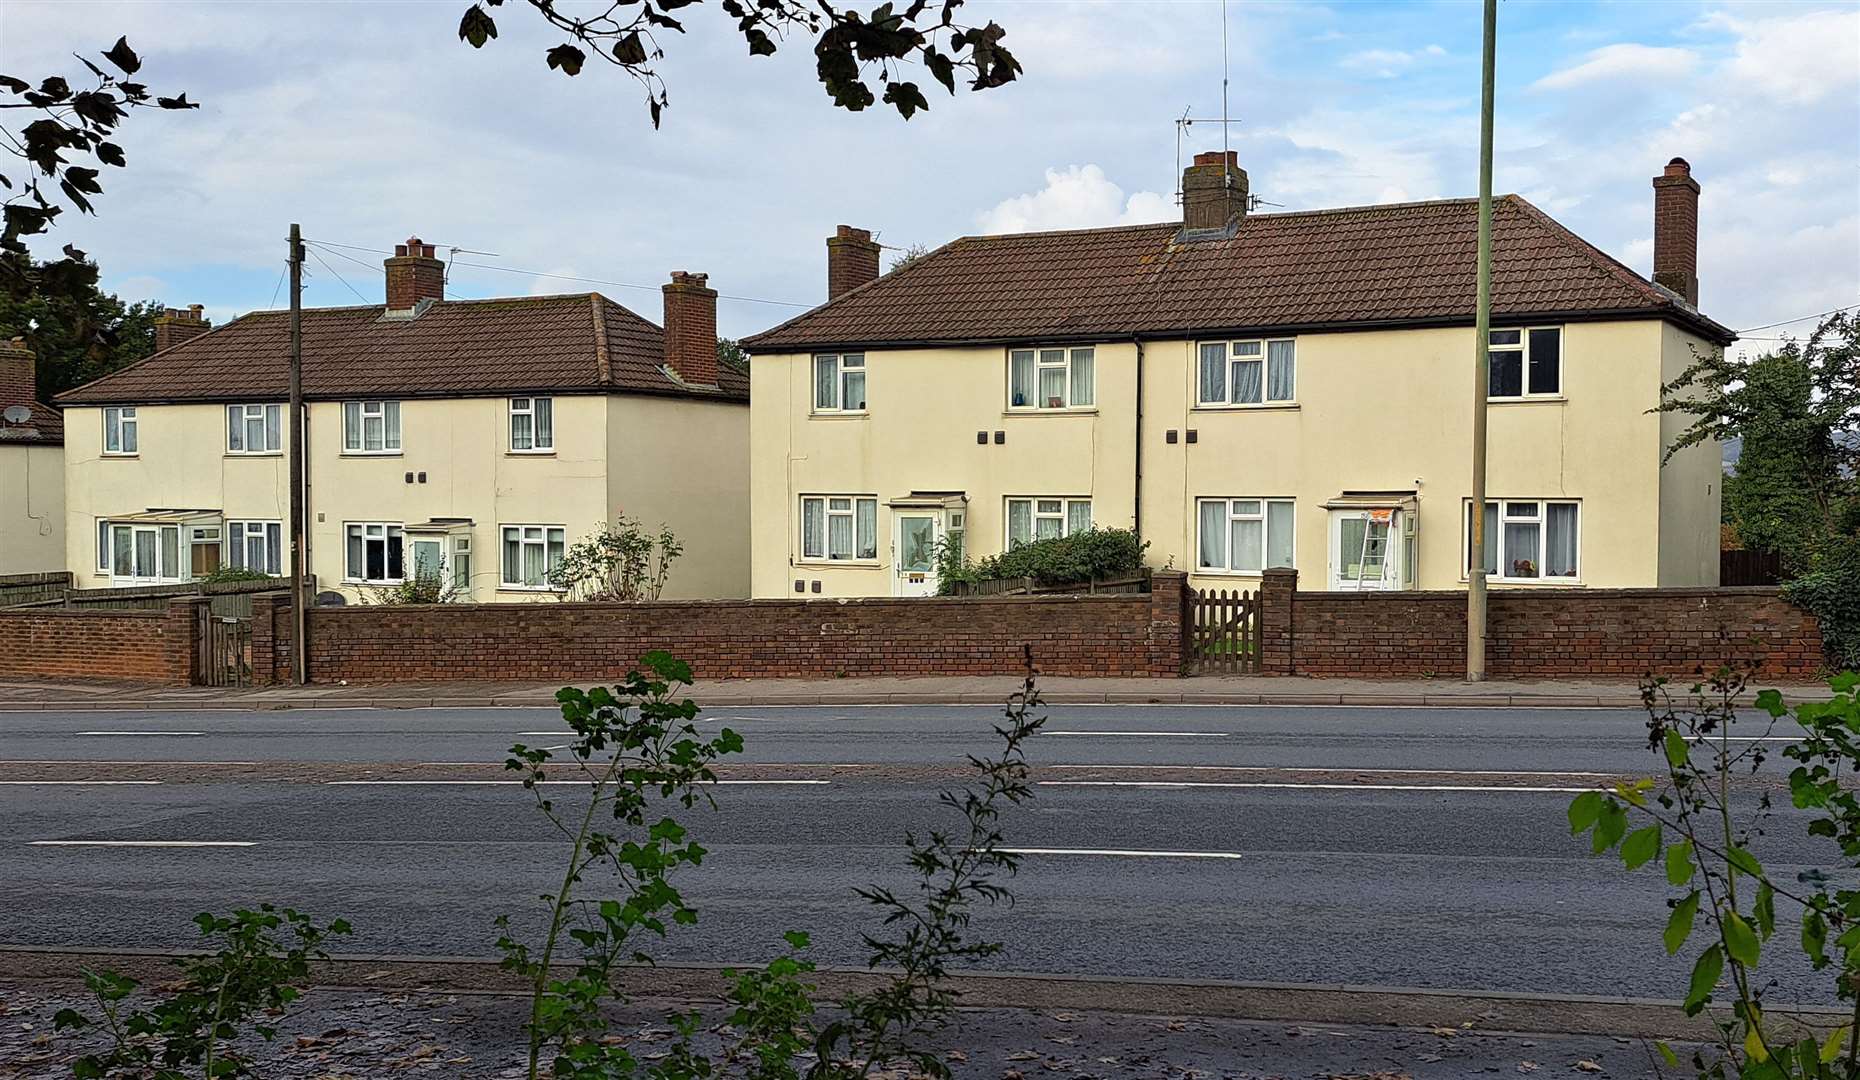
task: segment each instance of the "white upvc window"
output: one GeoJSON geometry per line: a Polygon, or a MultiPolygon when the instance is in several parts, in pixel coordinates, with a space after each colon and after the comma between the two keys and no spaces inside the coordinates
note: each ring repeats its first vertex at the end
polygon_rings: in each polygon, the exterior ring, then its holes
{"type": "Polygon", "coordinates": [[[398,584],[404,580],[403,553],[403,524],[398,522],[346,522],[345,527],[345,581],[375,584],[398,584]]]}
{"type": "Polygon", "coordinates": [[[553,399],[548,397],[514,397],[509,400],[509,450],[514,453],[547,453],[553,451],[553,399]]]}
{"type": "Polygon", "coordinates": [[[1091,503],[1088,498],[1054,497],[1011,497],[1006,500],[1006,548],[1011,548],[1034,541],[1061,537],[1092,529],[1091,503]]]}
{"type": "Polygon", "coordinates": [[[453,535],[452,540],[452,559],[450,568],[453,588],[462,591],[468,591],[470,587],[472,556],[472,538],[468,535],[453,535]]]}
{"type": "Polygon", "coordinates": [[[139,525],[115,523],[110,525],[111,559],[110,571],[113,578],[128,583],[171,583],[185,580],[181,557],[181,530],[179,524],[161,524],[139,525]]]}
{"type": "Polygon", "coordinates": [[[1267,568],[1292,567],[1294,554],[1294,502],[1290,500],[1255,498],[1198,499],[1197,570],[1208,573],[1256,574],[1267,568]]]}
{"type": "Polygon", "coordinates": [[[1488,399],[1558,398],[1562,396],[1562,332],[1560,327],[1540,327],[1494,329],[1490,331],[1488,399]]]}
{"type": "Polygon", "coordinates": [[[274,454],[282,451],[282,406],[278,404],[227,405],[227,453],[232,454],[274,454]]]}
{"type": "MultiPolygon", "coordinates": [[[[1485,506],[1483,562],[1488,578],[1497,581],[1577,581],[1580,577],[1580,502],[1563,500],[1504,500],[1489,501],[1485,506]]],[[[1467,500],[1465,516],[1467,568],[1473,563],[1471,500],[1467,500]]]]}
{"type": "Polygon", "coordinates": [[[1286,403],[1296,401],[1296,347],[1294,339],[1257,339],[1200,343],[1197,379],[1197,402],[1202,407],[1241,406],[1286,403]]]}
{"type": "Polygon", "coordinates": [[[137,407],[131,406],[113,406],[103,409],[104,437],[104,453],[111,455],[132,456],[137,454],[139,449],[137,407]]]}
{"type": "Polygon", "coordinates": [[[1095,405],[1095,348],[1086,347],[1014,349],[1009,351],[1009,406],[1011,410],[1041,411],[1091,407],[1095,405]]]}
{"type": "Polygon", "coordinates": [[[283,543],[281,522],[257,520],[238,521],[227,521],[225,528],[225,565],[276,575],[282,574],[283,543]]]}
{"type": "Polygon", "coordinates": [[[352,401],[343,403],[344,431],[343,454],[398,454],[401,450],[401,409],[399,401],[352,401]]]}
{"type": "Polygon", "coordinates": [[[801,559],[809,561],[873,561],[877,559],[877,500],[875,496],[853,496],[811,495],[801,497],[801,559]]]}
{"type": "Polygon", "coordinates": [[[500,587],[505,589],[550,590],[549,573],[561,564],[564,558],[566,545],[565,527],[558,525],[502,525],[502,551],[500,587]]]}
{"type": "Polygon", "coordinates": [[[814,411],[822,413],[864,413],[867,409],[865,356],[861,353],[819,354],[814,357],[814,411]]]}

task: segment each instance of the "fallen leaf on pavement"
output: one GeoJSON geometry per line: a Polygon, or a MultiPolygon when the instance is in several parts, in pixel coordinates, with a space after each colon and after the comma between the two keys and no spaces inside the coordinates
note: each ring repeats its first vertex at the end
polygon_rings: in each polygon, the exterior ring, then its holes
{"type": "Polygon", "coordinates": [[[1535,1072],[1538,1068],[1537,1062],[1526,1060],[1520,1062],[1517,1067],[1517,1071],[1521,1073],[1535,1072]]]}
{"type": "Polygon", "coordinates": [[[1029,1050],[1020,1050],[1009,1054],[1006,1059],[1010,1061],[1020,1061],[1035,1060],[1039,1059],[1041,1055],[1036,1052],[1029,1050]]]}
{"type": "Polygon", "coordinates": [[[1603,1071],[1603,1066],[1591,1060],[1583,1059],[1574,1063],[1573,1068],[1580,1071],[1594,1073],[1603,1071]]]}
{"type": "Polygon", "coordinates": [[[1459,1029],[1448,1027],[1435,1027],[1430,1029],[1432,1034],[1442,1038],[1451,1038],[1456,1037],[1459,1033],[1459,1029]]]}

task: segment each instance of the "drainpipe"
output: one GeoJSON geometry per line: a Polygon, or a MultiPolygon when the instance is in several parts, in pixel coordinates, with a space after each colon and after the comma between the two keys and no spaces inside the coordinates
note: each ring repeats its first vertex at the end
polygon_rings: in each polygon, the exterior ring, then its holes
{"type": "Polygon", "coordinates": [[[1132,339],[1136,352],[1135,430],[1133,532],[1140,542],[1142,538],[1141,523],[1143,466],[1144,366],[1144,348],[1142,340],[1134,333],[1132,339]]]}

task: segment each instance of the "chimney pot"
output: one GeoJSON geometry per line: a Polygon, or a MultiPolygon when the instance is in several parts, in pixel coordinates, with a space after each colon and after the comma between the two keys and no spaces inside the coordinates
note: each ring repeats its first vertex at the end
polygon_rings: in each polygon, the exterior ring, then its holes
{"type": "Polygon", "coordinates": [[[837,227],[835,235],[827,239],[828,255],[828,297],[830,301],[879,277],[880,245],[873,241],[869,230],[842,224],[837,227]]]}
{"type": "Polygon", "coordinates": [[[687,384],[716,387],[719,379],[717,352],[716,312],[717,292],[707,286],[708,274],[673,270],[670,282],[662,287],[664,310],[663,344],[665,365],[687,384]]]}
{"type": "Polygon", "coordinates": [[[1229,150],[1197,153],[1191,165],[1184,170],[1182,181],[1183,222],[1184,232],[1224,230],[1243,219],[1248,209],[1249,190],[1247,173],[1237,165],[1237,153],[1229,150]]]}
{"type": "Polygon", "coordinates": [[[1661,175],[1653,178],[1654,198],[1654,248],[1652,280],[1680,295],[1696,308],[1699,292],[1697,269],[1697,219],[1700,184],[1691,176],[1689,163],[1682,157],[1674,157],[1665,167],[1661,175]]]}
{"type": "Polygon", "coordinates": [[[386,276],[386,306],[389,310],[402,311],[413,309],[426,300],[444,300],[445,263],[434,257],[434,247],[411,236],[406,242],[395,244],[394,255],[384,261],[386,276]]]}
{"type": "Polygon", "coordinates": [[[159,352],[203,334],[212,328],[210,322],[204,318],[204,305],[193,304],[184,309],[166,307],[154,320],[155,351],[159,352]]]}

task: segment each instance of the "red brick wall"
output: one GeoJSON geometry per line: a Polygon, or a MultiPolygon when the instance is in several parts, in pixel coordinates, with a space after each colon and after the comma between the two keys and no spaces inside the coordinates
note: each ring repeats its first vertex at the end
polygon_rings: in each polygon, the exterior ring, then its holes
{"type": "Polygon", "coordinates": [[[176,684],[186,683],[189,672],[184,662],[192,655],[192,634],[187,632],[188,623],[163,610],[27,609],[0,610],[0,677],[105,678],[176,684]],[[174,640],[178,631],[185,640],[174,640]]]}
{"type": "MultiPolygon", "coordinates": [[[[1583,676],[1630,679],[1646,674],[1686,675],[1731,659],[1761,663],[1760,673],[1771,678],[1812,677],[1826,666],[1818,626],[1813,616],[1781,599],[1775,588],[1636,589],[1493,589],[1489,594],[1487,673],[1495,677],[1583,676]]],[[[1269,638],[1263,655],[1267,673],[1362,677],[1457,675],[1464,673],[1466,600],[1464,592],[1353,593],[1298,592],[1292,605],[1290,647],[1275,653],[1269,638]]]]}
{"type": "MultiPolygon", "coordinates": [[[[699,678],[970,675],[1020,673],[1024,646],[1032,645],[1036,664],[1044,674],[1080,676],[1173,676],[1180,673],[1183,576],[1160,572],[1151,595],[1122,595],[849,600],[690,601],[643,604],[518,604],[311,608],[309,674],[312,682],[500,679],[517,680],[617,679],[649,651],[660,648],[688,661],[699,678]]],[[[286,597],[254,599],[254,662],[260,682],[288,682],[291,630],[286,597]]]]}
{"type": "Polygon", "coordinates": [[[716,313],[717,292],[706,285],[707,275],[679,271],[673,273],[671,282],[662,286],[664,361],[685,382],[705,386],[714,386],[718,383],[716,313]]]}

